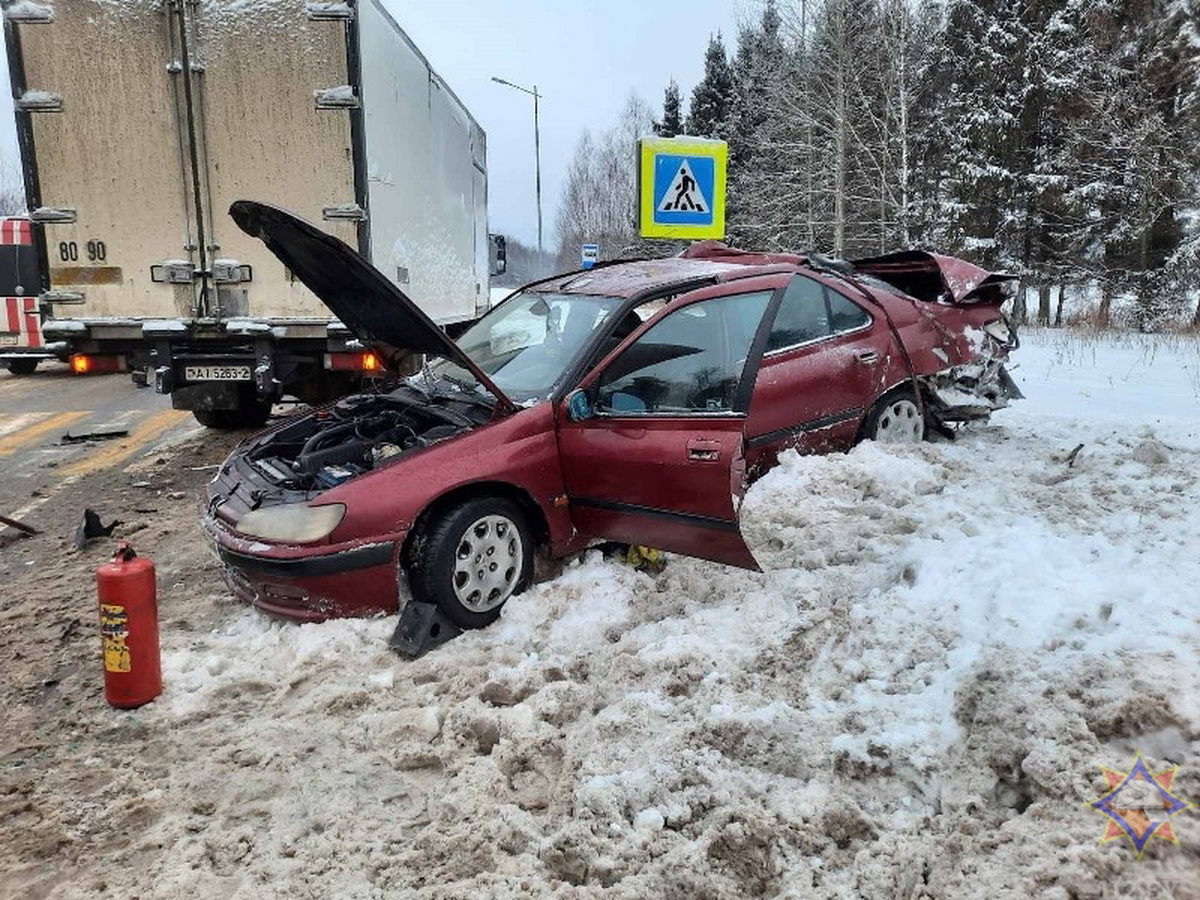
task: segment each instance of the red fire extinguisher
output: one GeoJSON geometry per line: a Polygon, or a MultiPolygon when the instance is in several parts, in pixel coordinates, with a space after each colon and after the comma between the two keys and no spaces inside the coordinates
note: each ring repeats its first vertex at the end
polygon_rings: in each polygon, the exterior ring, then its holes
{"type": "Polygon", "coordinates": [[[135,708],[151,701],[162,692],[161,661],[158,624],[155,567],[151,560],[138,557],[129,543],[121,541],[112,560],[98,568],[97,576],[106,697],[109,704],[118,708],[135,708]]]}

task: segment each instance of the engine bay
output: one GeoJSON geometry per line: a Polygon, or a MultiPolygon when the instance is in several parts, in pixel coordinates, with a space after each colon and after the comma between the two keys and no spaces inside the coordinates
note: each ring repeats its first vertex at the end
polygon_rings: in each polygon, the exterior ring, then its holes
{"type": "Polygon", "coordinates": [[[422,449],[460,434],[489,420],[492,412],[486,404],[442,394],[431,395],[405,385],[387,394],[362,394],[346,397],[329,407],[304,416],[266,435],[246,450],[245,461],[272,486],[288,490],[311,491],[328,489],[422,449]]]}

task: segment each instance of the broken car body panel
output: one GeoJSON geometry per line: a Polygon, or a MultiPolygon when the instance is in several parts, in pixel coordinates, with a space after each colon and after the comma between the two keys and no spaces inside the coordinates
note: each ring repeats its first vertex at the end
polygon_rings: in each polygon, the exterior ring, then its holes
{"type": "Polygon", "coordinates": [[[499,495],[519,504],[553,555],[569,554],[604,539],[646,545],[756,569],[736,521],[747,473],[758,474],[785,448],[815,451],[846,448],[858,438],[865,416],[882,395],[916,377],[933,412],[954,422],[984,415],[994,407],[971,400],[952,408],[969,366],[1000,366],[1008,348],[982,329],[1001,317],[996,304],[951,305],[915,299],[883,283],[810,267],[802,257],[694,247],[685,257],[615,264],[549,279],[510,296],[453,344],[352,250],[285,213],[255,204],[242,207],[243,227],[272,241],[272,249],[364,339],[446,358],[386,393],[356,395],[284,423],[242,443],[211,484],[204,527],[229,568],[228,582],[237,595],[276,614],[302,619],[396,611],[409,561],[420,552],[427,524],[470,498],[499,495]],[[238,530],[255,510],[315,508],[340,503],[345,514],[325,537],[305,543],[260,539],[238,530]],[[457,365],[490,387],[494,401],[446,376],[457,365]],[[544,374],[536,391],[512,372],[544,374]],[[796,319],[807,304],[814,312],[809,326],[796,319]],[[494,415],[512,395],[521,405],[494,415]]]}
{"type": "Polygon", "coordinates": [[[1017,276],[1004,273],[993,273],[964,260],[920,250],[907,250],[870,258],[856,260],[851,263],[855,271],[874,276],[916,299],[961,304],[975,302],[995,302],[998,297],[1003,300],[999,290],[1018,281],[1017,276]]]}

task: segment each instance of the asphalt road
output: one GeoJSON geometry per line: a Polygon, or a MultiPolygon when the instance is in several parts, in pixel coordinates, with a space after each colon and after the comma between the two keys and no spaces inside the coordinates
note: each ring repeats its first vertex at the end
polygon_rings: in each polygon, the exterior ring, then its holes
{"type": "Polygon", "coordinates": [[[61,364],[44,364],[33,376],[16,377],[0,370],[0,514],[37,524],[38,509],[55,498],[63,489],[91,475],[107,472],[117,475],[147,454],[204,432],[188,412],[172,410],[169,397],[134,387],[127,374],[77,376],[61,364]],[[63,441],[66,435],[79,435],[102,430],[126,430],[125,436],[73,443],[63,441]]]}

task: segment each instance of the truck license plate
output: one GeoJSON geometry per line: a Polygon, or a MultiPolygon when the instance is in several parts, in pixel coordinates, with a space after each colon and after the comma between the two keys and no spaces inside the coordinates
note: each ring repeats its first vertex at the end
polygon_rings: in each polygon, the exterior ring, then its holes
{"type": "Polygon", "coordinates": [[[19,334],[0,334],[0,346],[13,346],[17,345],[19,338],[19,334]]]}
{"type": "Polygon", "coordinates": [[[251,381],[251,371],[249,366],[233,365],[209,365],[205,366],[185,366],[185,380],[190,381],[251,381]]]}

